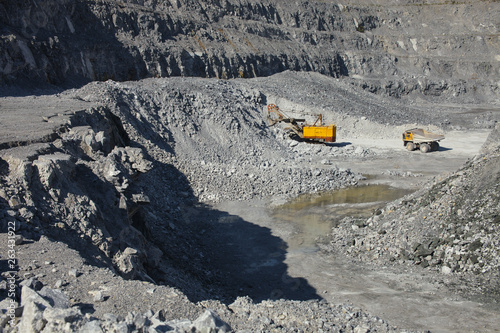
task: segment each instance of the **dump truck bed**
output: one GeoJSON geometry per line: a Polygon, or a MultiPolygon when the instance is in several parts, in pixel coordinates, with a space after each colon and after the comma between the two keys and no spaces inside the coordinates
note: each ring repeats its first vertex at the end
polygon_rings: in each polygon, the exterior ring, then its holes
{"type": "Polygon", "coordinates": [[[409,130],[413,133],[413,142],[418,143],[422,142],[426,142],[439,141],[445,139],[444,135],[434,133],[421,129],[411,129],[413,130],[409,130]]]}

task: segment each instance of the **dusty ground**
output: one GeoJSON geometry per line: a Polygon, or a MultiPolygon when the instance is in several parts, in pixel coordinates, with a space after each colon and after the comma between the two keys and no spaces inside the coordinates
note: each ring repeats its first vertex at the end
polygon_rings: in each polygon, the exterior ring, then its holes
{"type": "Polygon", "coordinates": [[[425,176],[420,179],[414,179],[406,177],[389,177],[389,184],[393,181],[395,186],[400,186],[408,181],[410,186],[417,186],[430,177],[448,173],[455,171],[478,152],[490,132],[489,130],[467,130],[465,133],[463,130],[455,131],[446,131],[446,138],[441,143],[440,151],[430,154],[421,154],[419,151],[409,152],[404,151],[401,138],[383,139],[372,139],[366,137],[349,140],[354,145],[359,145],[368,149],[376,150],[379,155],[365,160],[361,163],[353,163],[350,161],[338,161],[339,166],[351,168],[353,171],[365,174],[379,176],[376,178],[385,178],[382,176],[397,175],[403,175],[408,172],[418,176],[425,176]]]}

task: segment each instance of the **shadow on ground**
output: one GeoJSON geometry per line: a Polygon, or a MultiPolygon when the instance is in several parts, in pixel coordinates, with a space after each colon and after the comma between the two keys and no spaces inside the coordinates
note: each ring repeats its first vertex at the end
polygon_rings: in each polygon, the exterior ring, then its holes
{"type": "Polygon", "coordinates": [[[344,147],[348,146],[352,144],[351,142],[337,142],[333,143],[325,143],[326,146],[333,147],[344,147]]]}
{"type": "Polygon", "coordinates": [[[187,222],[202,227],[200,240],[204,253],[207,258],[206,263],[209,267],[217,276],[216,284],[224,294],[224,301],[231,302],[238,296],[248,296],[256,302],[269,299],[307,300],[321,298],[304,278],[294,278],[288,275],[287,268],[285,262],[288,245],[280,238],[272,235],[270,229],[253,224],[237,216],[207,208],[192,208],[187,211],[187,222]]]}

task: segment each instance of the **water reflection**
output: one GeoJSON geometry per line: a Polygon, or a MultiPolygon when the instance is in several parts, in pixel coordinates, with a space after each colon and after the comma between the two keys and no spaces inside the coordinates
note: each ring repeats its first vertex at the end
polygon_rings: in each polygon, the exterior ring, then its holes
{"type": "Polygon", "coordinates": [[[382,207],[388,202],[392,201],[412,192],[412,190],[396,188],[387,185],[377,184],[342,189],[330,192],[326,192],[321,194],[311,194],[303,195],[274,209],[272,215],[277,223],[292,223],[296,227],[297,233],[287,241],[289,247],[289,251],[317,251],[316,238],[329,234],[331,228],[337,225],[341,219],[348,216],[360,218],[367,218],[373,214],[376,210],[382,207]]]}

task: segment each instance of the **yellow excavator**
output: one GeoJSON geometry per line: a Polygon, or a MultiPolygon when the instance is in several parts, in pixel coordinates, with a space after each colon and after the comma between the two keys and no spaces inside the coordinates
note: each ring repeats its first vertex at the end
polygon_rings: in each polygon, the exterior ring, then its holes
{"type": "Polygon", "coordinates": [[[312,125],[306,123],[305,119],[294,118],[287,116],[284,112],[279,110],[279,107],[274,104],[269,104],[267,108],[268,110],[268,118],[270,126],[273,126],[278,123],[282,122],[288,124],[289,126],[285,128],[291,138],[299,141],[303,140],[317,142],[336,142],[336,124],[328,125],[324,125],[323,122],[322,114],[318,114],[316,120],[312,125]]]}

